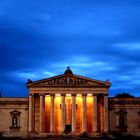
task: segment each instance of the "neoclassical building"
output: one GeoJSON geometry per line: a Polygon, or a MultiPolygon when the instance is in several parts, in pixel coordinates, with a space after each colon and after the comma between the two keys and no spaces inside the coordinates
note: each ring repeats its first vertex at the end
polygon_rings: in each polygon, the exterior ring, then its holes
{"type": "Polygon", "coordinates": [[[140,135],[140,98],[108,98],[108,92],[111,85],[110,81],[101,81],[73,74],[69,67],[68,67],[64,74],[36,81],[28,80],[26,85],[29,90],[29,98],[0,98],[0,131],[3,135],[10,136],[26,136],[30,134],[38,136],[46,136],[52,134],[59,135],[63,133],[71,133],[75,135],[78,135],[84,132],[92,135],[103,132],[107,133],[112,132],[116,132],[131,133],[135,135],[140,135]]]}
{"type": "Polygon", "coordinates": [[[110,86],[109,81],[104,82],[87,78],[77,75],[73,74],[69,67],[64,74],[50,78],[45,79],[34,82],[28,81],[27,86],[29,89],[29,132],[36,131],[34,132],[49,133],[60,133],[66,131],[76,133],[87,132],[91,133],[92,132],[108,132],[108,90],[110,86]]]}

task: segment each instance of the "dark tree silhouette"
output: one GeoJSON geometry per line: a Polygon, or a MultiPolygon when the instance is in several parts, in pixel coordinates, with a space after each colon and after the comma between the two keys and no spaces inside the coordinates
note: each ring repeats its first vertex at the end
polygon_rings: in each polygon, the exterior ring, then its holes
{"type": "Polygon", "coordinates": [[[116,95],[115,98],[134,98],[134,96],[128,93],[120,93],[116,95]]]}

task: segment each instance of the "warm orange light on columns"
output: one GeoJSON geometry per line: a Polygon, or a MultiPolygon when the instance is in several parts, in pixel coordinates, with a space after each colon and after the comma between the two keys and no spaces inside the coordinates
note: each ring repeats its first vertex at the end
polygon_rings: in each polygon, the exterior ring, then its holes
{"type": "Polygon", "coordinates": [[[80,133],[81,131],[82,133],[82,105],[83,101],[82,103],[82,98],[81,94],[78,94],[76,97],[76,132],[80,133]]]}
{"type": "Polygon", "coordinates": [[[61,131],[61,96],[60,95],[56,95],[54,101],[54,127],[55,133],[60,133],[61,131]]]}
{"type": "Polygon", "coordinates": [[[65,95],[61,95],[61,131],[64,132],[65,130],[65,123],[66,119],[65,108],[65,95]]]}
{"type": "Polygon", "coordinates": [[[50,113],[50,131],[51,133],[54,132],[54,95],[51,95],[51,100],[50,113]]]}
{"type": "Polygon", "coordinates": [[[97,95],[93,95],[93,131],[94,133],[98,131],[98,126],[97,121],[98,123],[97,118],[97,95]]]}
{"type": "Polygon", "coordinates": [[[86,99],[87,103],[87,130],[90,134],[92,131],[92,126],[93,128],[92,123],[93,119],[92,115],[93,115],[92,109],[93,105],[93,97],[89,95],[88,95],[86,99]]]}
{"type": "Polygon", "coordinates": [[[74,94],[72,94],[72,132],[76,132],[76,95],[74,94]]]}
{"type": "Polygon", "coordinates": [[[51,100],[50,95],[46,95],[45,98],[45,132],[49,133],[50,131],[50,104],[51,100]]]}
{"type": "Polygon", "coordinates": [[[66,108],[65,106],[66,112],[66,125],[71,125],[72,117],[71,118],[72,112],[71,113],[72,109],[71,106],[72,102],[72,98],[70,94],[66,94],[65,98],[65,102],[66,108]]]}
{"type": "Polygon", "coordinates": [[[82,117],[83,115],[82,122],[82,132],[87,132],[87,107],[86,94],[84,94],[82,95],[83,101],[83,114],[82,117]]]}

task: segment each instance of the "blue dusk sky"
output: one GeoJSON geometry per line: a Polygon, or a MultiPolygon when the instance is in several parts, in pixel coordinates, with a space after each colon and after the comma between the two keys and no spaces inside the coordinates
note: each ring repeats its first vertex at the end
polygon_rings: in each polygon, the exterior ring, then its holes
{"type": "Polygon", "coordinates": [[[138,97],[140,96],[140,0],[0,0],[0,91],[4,97],[28,97],[28,90],[25,85],[28,78],[34,81],[37,80],[63,74],[67,66],[70,66],[74,74],[80,75],[104,81],[109,79],[112,85],[109,91],[109,96],[113,96],[119,93],[126,92],[138,97]]]}

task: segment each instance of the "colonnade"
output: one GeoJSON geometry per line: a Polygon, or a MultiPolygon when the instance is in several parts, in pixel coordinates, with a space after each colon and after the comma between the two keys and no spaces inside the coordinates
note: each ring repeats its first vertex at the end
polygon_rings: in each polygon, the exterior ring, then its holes
{"type": "MultiPolygon", "coordinates": [[[[44,104],[45,94],[40,94],[40,106],[39,104],[40,110],[40,119],[39,123],[40,129],[39,127],[40,133],[44,133],[45,129],[45,113],[44,115],[45,109],[44,104]]],[[[97,95],[95,94],[93,94],[93,108],[92,106],[93,112],[93,118],[91,123],[93,123],[93,125],[92,129],[93,133],[96,133],[98,130],[98,126],[97,103],[97,95]]],[[[86,101],[87,94],[82,94],[83,105],[82,120],[82,132],[87,132],[87,99],[86,101]]],[[[65,94],[62,94],[61,97],[61,132],[65,131],[65,122],[66,118],[65,107],[65,94]]],[[[50,108],[50,131],[52,134],[55,130],[54,121],[54,99],[55,95],[54,94],[50,94],[51,101],[50,108]]],[[[108,96],[103,96],[104,98],[104,112],[103,119],[104,123],[103,127],[104,126],[103,130],[104,132],[108,132],[108,96]]],[[[71,94],[72,98],[72,132],[76,132],[76,94],[71,94]]],[[[34,97],[33,95],[29,95],[29,132],[32,132],[33,130],[33,107],[34,97]]]]}

